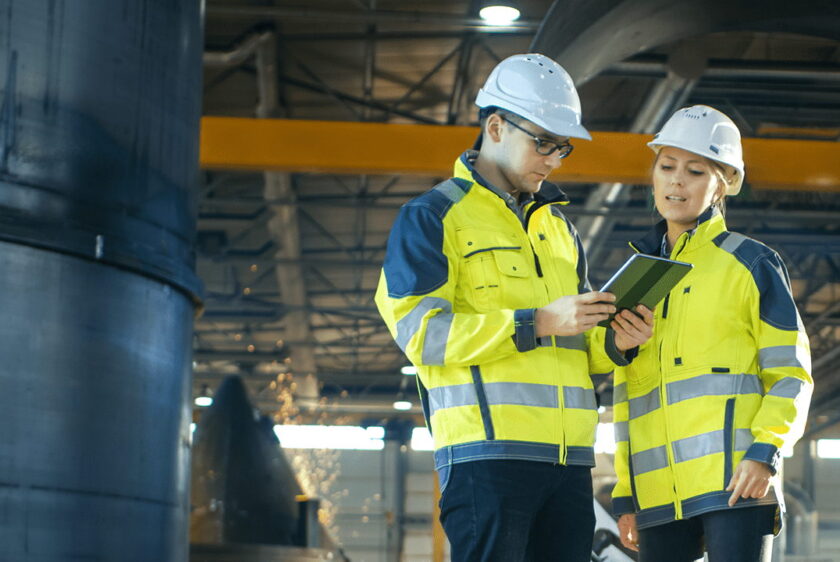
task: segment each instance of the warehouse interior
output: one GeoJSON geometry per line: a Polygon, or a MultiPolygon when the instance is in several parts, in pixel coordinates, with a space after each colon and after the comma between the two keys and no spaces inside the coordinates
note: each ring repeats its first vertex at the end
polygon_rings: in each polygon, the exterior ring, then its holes
{"type": "MultiPolygon", "coordinates": [[[[613,0],[424,1],[394,0],[321,0],[91,1],[83,9],[50,0],[0,0],[0,164],[0,244],[8,258],[0,283],[9,320],[0,342],[7,359],[1,370],[0,424],[12,429],[0,443],[0,559],[17,562],[73,559],[206,561],[349,560],[356,562],[444,562],[449,546],[437,520],[438,486],[413,369],[382,322],[373,300],[392,223],[402,205],[448,177],[453,162],[478,135],[475,95],[493,66],[513,53],[540,52],[557,60],[575,79],[592,142],[576,141],[574,153],[553,177],[571,200],[565,211],[581,233],[593,287],[600,287],[633,252],[628,246],[658,220],[650,197],[648,140],[677,108],[707,104],[732,116],[746,141],[745,189],[727,202],[727,227],[768,244],[782,255],[810,342],[815,389],[804,438],[786,456],[783,473],[789,515],[773,560],[824,562],[840,560],[840,255],[840,8],[835,1],[613,0]],[[518,18],[499,23],[480,16],[489,3],[516,7],[518,18]]],[[[595,380],[600,402],[595,495],[607,505],[613,477],[612,382],[595,380]]],[[[593,561],[636,560],[614,542],[615,522],[604,512],[598,522],[593,561]]]]}

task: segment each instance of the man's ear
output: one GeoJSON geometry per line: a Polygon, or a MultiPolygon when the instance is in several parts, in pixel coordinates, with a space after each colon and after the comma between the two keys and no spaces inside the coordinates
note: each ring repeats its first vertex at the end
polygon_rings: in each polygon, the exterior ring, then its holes
{"type": "Polygon", "coordinates": [[[500,142],[503,132],[504,122],[499,115],[494,113],[489,116],[486,121],[484,132],[485,139],[489,139],[496,143],[500,142]]]}

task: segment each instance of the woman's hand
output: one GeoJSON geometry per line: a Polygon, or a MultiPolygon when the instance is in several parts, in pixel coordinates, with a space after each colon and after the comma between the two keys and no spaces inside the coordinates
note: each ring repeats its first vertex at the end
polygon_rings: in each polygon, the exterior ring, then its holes
{"type": "Polygon", "coordinates": [[[766,496],[769,490],[772,473],[769,466],[761,462],[744,459],[737,466],[728,486],[725,491],[733,491],[727,503],[731,507],[735,505],[739,498],[762,498],[766,496]]]}
{"type": "Polygon", "coordinates": [[[635,514],[625,514],[620,516],[618,521],[619,535],[622,545],[630,550],[638,552],[638,534],[636,524],[636,518],[635,514]]]}
{"type": "Polygon", "coordinates": [[[615,333],[615,344],[617,349],[623,353],[630,349],[644,344],[652,335],[654,319],[652,311],[643,305],[638,305],[636,308],[637,314],[630,310],[623,310],[614,316],[611,326],[615,333]]]}

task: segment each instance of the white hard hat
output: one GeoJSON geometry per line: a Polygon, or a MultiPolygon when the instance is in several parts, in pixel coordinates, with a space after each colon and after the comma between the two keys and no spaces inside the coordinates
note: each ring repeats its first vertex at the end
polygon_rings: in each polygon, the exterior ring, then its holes
{"type": "Polygon", "coordinates": [[[732,120],[720,111],[706,105],[696,105],[676,111],[648,145],[657,153],[663,146],[670,146],[686,150],[722,164],[727,173],[726,195],[738,195],[745,175],[740,132],[732,120]]]}
{"type": "Polygon", "coordinates": [[[480,108],[497,107],[514,113],[534,123],[554,135],[591,140],[591,136],[581,124],[581,108],[579,98],[570,75],[555,61],[541,54],[521,54],[511,56],[503,60],[494,68],[484,85],[479,91],[475,102],[480,108]]]}

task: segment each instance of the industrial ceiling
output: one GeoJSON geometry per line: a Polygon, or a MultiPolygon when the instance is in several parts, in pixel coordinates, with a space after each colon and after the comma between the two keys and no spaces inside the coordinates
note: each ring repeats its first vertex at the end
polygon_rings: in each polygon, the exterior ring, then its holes
{"type": "MultiPolygon", "coordinates": [[[[749,152],[746,189],[728,204],[728,225],[779,250],[789,268],[796,300],[811,339],[816,387],[810,427],[816,432],[840,418],[840,235],[840,186],[831,173],[840,129],[840,10],[834,2],[606,1],[521,1],[522,18],[509,27],[487,27],[478,17],[479,1],[310,0],[304,3],[213,1],[205,5],[204,116],[301,120],[302,131],[314,131],[318,121],[450,126],[476,126],[475,94],[493,65],[508,55],[533,49],[556,58],[578,81],[585,124],[593,132],[653,133],[676,107],[699,103],[712,105],[732,116],[746,137],[798,141],[779,145],[774,163],[791,181],[772,187],[751,184],[749,152]]],[[[277,144],[278,152],[315,155],[327,173],[214,165],[204,168],[198,204],[198,272],[205,284],[204,313],[195,323],[194,393],[211,390],[228,374],[241,374],[261,408],[271,412],[285,407],[290,372],[302,405],[315,404],[321,419],[366,419],[397,415],[390,405],[400,395],[413,397],[413,379],[399,372],[406,361],[377,315],[373,300],[388,233],[399,206],[445,177],[360,170],[352,175],[330,171],[331,157],[344,149],[340,137],[321,142],[303,134],[277,144]]],[[[556,178],[572,200],[567,210],[585,238],[593,286],[603,282],[631,252],[626,244],[656,221],[645,183],[564,182],[562,174],[556,178]]],[[[368,137],[351,137],[350,154],[369,154],[378,144],[374,127],[368,137]]],[[[408,158],[421,164],[427,154],[415,150],[408,158]]],[[[605,158],[601,165],[608,178],[615,164],[605,158]]],[[[415,127],[413,135],[434,135],[434,129],[415,127]]],[[[309,421],[315,412],[304,407],[297,415],[309,421]]],[[[272,140],[255,127],[249,138],[272,140]]],[[[401,415],[418,415],[418,407],[401,415]]]]}

